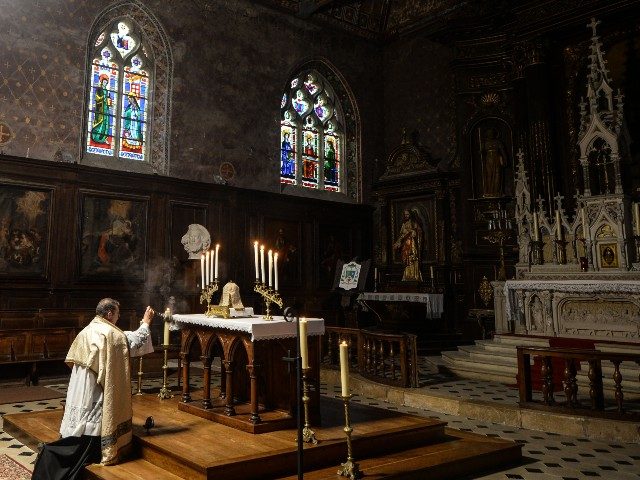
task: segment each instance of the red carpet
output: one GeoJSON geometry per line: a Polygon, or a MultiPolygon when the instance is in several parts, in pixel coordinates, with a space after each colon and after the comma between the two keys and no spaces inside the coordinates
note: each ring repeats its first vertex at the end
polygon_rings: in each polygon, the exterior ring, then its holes
{"type": "Polygon", "coordinates": [[[14,460],[5,454],[0,454],[0,479],[5,480],[29,480],[31,477],[31,472],[14,460]]]}

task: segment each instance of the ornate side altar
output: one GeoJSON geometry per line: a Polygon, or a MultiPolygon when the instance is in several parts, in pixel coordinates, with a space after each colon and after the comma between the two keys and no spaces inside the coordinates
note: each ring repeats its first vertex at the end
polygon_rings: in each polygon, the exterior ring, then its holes
{"type": "Polygon", "coordinates": [[[570,217],[563,206],[564,196],[556,195],[554,205],[546,205],[540,197],[532,208],[529,182],[524,166],[524,154],[519,151],[516,175],[515,214],[518,230],[519,262],[516,267],[516,279],[503,282],[493,282],[497,333],[511,332],[534,335],[588,338],[594,340],[640,342],[640,217],[638,200],[625,193],[622,180],[625,155],[629,141],[623,114],[623,96],[620,91],[614,95],[596,28],[598,23],[593,18],[589,25],[593,33],[587,80],[587,100],[580,103],[581,122],[578,142],[582,172],[582,192],[577,191],[573,199],[575,213],[570,217]]]}
{"type": "MultiPolygon", "coordinates": [[[[207,316],[203,314],[176,315],[172,319],[179,325],[182,332],[181,347],[183,390],[179,409],[250,433],[262,433],[296,426],[295,414],[297,406],[295,366],[285,361],[283,357],[294,357],[296,352],[296,324],[284,321],[284,317],[276,316],[267,321],[260,317],[230,318],[226,319],[207,316]],[[189,381],[192,356],[197,350],[200,354],[204,370],[202,398],[192,399],[189,381]],[[220,389],[212,396],[211,381],[211,365],[214,357],[220,357],[222,372],[220,389]]],[[[308,318],[309,371],[307,381],[312,388],[309,410],[312,423],[319,421],[319,382],[320,336],[324,334],[324,319],[308,318]]]]}

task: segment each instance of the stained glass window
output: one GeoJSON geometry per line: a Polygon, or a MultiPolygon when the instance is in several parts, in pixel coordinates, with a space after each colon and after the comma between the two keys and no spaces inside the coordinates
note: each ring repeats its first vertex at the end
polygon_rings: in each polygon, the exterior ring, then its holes
{"type": "Polygon", "coordinates": [[[342,191],[341,181],[344,176],[341,159],[344,146],[344,134],[339,119],[340,105],[335,101],[336,97],[330,84],[316,70],[302,71],[288,82],[289,87],[283,94],[281,104],[281,119],[280,132],[281,150],[280,175],[281,183],[309,188],[338,192],[342,191]]]}
{"type": "Polygon", "coordinates": [[[141,34],[136,24],[128,19],[121,19],[113,22],[109,28],[99,34],[95,42],[94,60],[91,65],[90,90],[88,97],[88,111],[86,141],[86,153],[140,161],[147,161],[147,150],[148,116],[150,109],[149,101],[152,82],[149,73],[152,69],[152,62],[143,43],[141,34]]]}

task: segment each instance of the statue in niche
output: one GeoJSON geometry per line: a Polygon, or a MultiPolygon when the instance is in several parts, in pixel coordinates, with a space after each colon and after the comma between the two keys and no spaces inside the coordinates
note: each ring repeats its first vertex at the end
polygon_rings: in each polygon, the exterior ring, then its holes
{"type": "Polygon", "coordinates": [[[507,155],[503,144],[498,137],[498,133],[496,129],[488,127],[485,137],[482,142],[481,148],[483,190],[483,197],[500,197],[503,193],[503,173],[504,169],[507,164],[507,155]]]}
{"type": "Polygon", "coordinates": [[[188,230],[182,238],[181,242],[189,255],[189,259],[200,259],[200,254],[209,249],[211,245],[211,239],[208,230],[203,226],[199,224],[190,224],[188,230]]]}
{"type": "Polygon", "coordinates": [[[422,227],[416,210],[405,209],[403,212],[403,222],[398,236],[394,243],[394,249],[400,253],[400,256],[405,267],[403,274],[402,281],[422,281],[420,266],[424,231],[422,227]]]}
{"type": "Polygon", "coordinates": [[[531,325],[532,329],[540,332],[544,332],[545,330],[544,313],[542,304],[539,298],[536,297],[533,301],[531,305],[531,325]]]}

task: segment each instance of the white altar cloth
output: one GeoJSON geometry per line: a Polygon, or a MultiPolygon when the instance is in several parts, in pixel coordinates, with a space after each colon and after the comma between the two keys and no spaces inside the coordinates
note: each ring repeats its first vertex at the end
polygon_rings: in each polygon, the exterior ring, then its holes
{"type": "MultiPolygon", "coordinates": [[[[219,328],[245,332],[251,334],[251,341],[256,341],[281,338],[290,338],[296,336],[296,322],[286,322],[282,316],[274,316],[272,320],[267,321],[260,316],[231,318],[227,319],[215,317],[208,317],[203,314],[174,314],[171,319],[179,325],[183,324],[198,325],[213,328],[219,328]]],[[[309,336],[323,335],[325,331],[324,323],[324,319],[316,318],[306,318],[309,336]]]]}
{"type": "Polygon", "coordinates": [[[441,318],[443,311],[443,294],[423,293],[405,293],[383,292],[363,292],[358,295],[357,301],[362,304],[367,301],[396,302],[405,302],[422,303],[426,304],[427,318],[441,318]]]}

